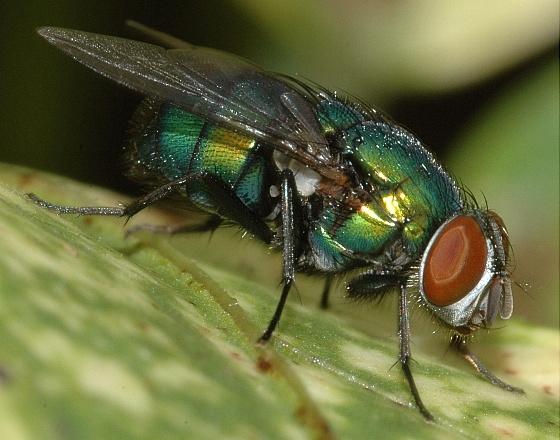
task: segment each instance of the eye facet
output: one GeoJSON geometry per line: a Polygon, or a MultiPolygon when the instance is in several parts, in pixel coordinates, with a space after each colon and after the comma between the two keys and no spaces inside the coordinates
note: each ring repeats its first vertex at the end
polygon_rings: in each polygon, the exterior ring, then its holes
{"type": "Polygon", "coordinates": [[[485,235],[477,221],[471,216],[461,215],[452,220],[440,230],[438,235],[431,246],[424,264],[424,269],[422,278],[423,290],[427,300],[438,307],[445,307],[458,301],[467,295],[477,284],[484,274],[488,253],[485,235]]]}

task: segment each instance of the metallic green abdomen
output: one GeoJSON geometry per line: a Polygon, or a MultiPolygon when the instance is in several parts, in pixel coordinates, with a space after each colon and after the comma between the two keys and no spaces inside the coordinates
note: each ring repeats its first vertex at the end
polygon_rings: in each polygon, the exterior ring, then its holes
{"type": "MultiPolygon", "coordinates": [[[[270,154],[253,139],[222,127],[169,104],[163,104],[147,100],[141,105],[133,121],[133,130],[135,134],[132,141],[133,176],[139,173],[156,177],[159,184],[172,181],[187,175],[199,173],[207,173],[217,178],[257,215],[267,215],[271,210],[269,193],[270,181],[270,154]]],[[[195,182],[187,185],[186,189],[189,199],[196,205],[206,211],[216,212],[216,201],[209,199],[203,184],[195,182]]]]}

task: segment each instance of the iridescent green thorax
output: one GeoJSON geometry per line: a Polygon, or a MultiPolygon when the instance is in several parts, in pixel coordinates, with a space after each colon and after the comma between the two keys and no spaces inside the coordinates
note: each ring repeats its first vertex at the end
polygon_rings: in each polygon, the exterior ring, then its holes
{"type": "Polygon", "coordinates": [[[424,148],[416,138],[401,128],[383,123],[366,123],[349,136],[351,157],[378,189],[375,199],[380,200],[380,205],[392,220],[404,226],[403,233],[406,243],[416,250],[428,239],[439,224],[462,208],[463,204],[460,192],[450,177],[424,148]]]}
{"type": "Polygon", "coordinates": [[[411,260],[418,258],[421,252],[435,230],[442,222],[462,209],[464,205],[462,195],[455,183],[416,138],[400,127],[388,123],[376,113],[366,113],[357,107],[335,100],[323,101],[318,110],[318,118],[323,128],[345,160],[350,161],[365,189],[372,198],[350,212],[342,212],[334,204],[328,204],[314,223],[310,235],[310,241],[317,247],[316,258],[325,270],[332,270],[349,264],[351,254],[364,254],[374,257],[381,254],[398,239],[411,260]]]}

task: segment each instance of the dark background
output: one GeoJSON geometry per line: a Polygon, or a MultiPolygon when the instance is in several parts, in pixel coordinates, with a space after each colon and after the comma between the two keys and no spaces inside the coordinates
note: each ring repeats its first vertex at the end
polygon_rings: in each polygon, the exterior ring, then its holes
{"type": "Polygon", "coordinates": [[[44,170],[136,195],[139,190],[122,176],[121,156],[128,120],[141,97],[104,79],[71,60],[35,34],[36,26],[51,25],[134,38],[139,36],[123,24],[131,18],[195,44],[218,48],[244,56],[272,70],[305,76],[331,88],[340,87],[385,111],[420,137],[477,195],[482,188],[513,228],[512,239],[518,251],[518,266],[527,261],[521,279],[531,285],[538,305],[528,299],[526,317],[554,326],[558,321],[558,227],[558,6],[552,1],[512,7],[502,11],[468,2],[294,2],[239,1],[169,2],[164,1],[66,2],[2,2],[0,13],[4,23],[0,28],[0,96],[2,100],[0,161],[44,170]],[[519,140],[528,129],[533,134],[518,149],[510,148],[505,130],[520,129],[519,140]],[[481,133],[495,141],[479,153],[481,133]],[[528,192],[523,196],[512,191],[519,181],[528,192]],[[519,210],[522,200],[544,200],[519,210]],[[523,103],[543,104],[543,110],[533,111],[523,103]],[[539,162],[526,154],[538,155],[539,162]]]}

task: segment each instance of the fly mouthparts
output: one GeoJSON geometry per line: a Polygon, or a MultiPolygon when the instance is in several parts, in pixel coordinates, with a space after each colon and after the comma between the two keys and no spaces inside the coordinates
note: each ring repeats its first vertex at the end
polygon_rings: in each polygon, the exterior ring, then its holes
{"type": "Polygon", "coordinates": [[[502,293],[500,303],[500,315],[501,319],[507,320],[512,316],[513,310],[513,296],[512,292],[511,281],[508,277],[504,279],[501,279],[502,289],[502,293]]]}

